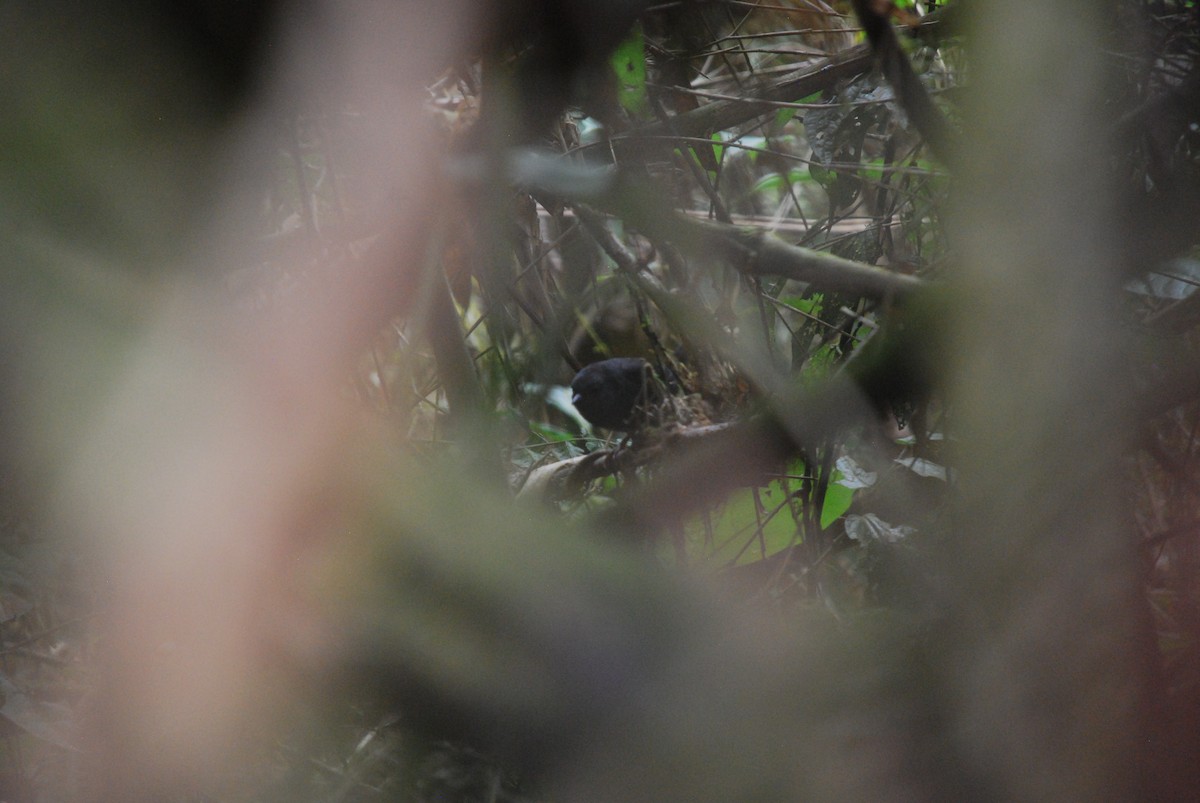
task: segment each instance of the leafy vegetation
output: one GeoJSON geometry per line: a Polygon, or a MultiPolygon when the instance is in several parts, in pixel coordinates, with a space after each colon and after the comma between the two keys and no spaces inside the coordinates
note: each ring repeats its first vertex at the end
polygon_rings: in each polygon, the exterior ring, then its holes
{"type": "Polygon", "coordinates": [[[0,138],[19,159],[0,187],[13,238],[2,267],[3,486],[0,552],[0,797],[6,799],[345,800],[1190,798],[1199,784],[1200,596],[1196,506],[1200,220],[1200,16],[1194,3],[1132,0],[1109,4],[796,2],[562,3],[462,4],[478,31],[401,8],[372,15],[327,5],[320,32],[263,8],[227,27],[204,2],[179,18],[127,8],[128,31],[92,18],[48,28],[38,11],[13,12],[19,46],[0,58],[14,80],[0,138]],[[570,403],[570,379],[583,365],[619,355],[647,359],[659,391],[629,434],[592,427],[570,403]],[[88,53],[118,53],[131,41],[146,43],[96,69],[88,53]]]}

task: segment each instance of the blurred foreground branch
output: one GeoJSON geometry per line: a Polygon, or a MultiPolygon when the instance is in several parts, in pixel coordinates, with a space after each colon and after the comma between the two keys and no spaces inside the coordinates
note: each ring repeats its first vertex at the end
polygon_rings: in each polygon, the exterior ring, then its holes
{"type": "MultiPolygon", "coordinates": [[[[429,221],[450,213],[439,166],[447,151],[424,123],[425,83],[480,37],[468,22],[489,18],[505,36],[504,9],[461,2],[428,13],[404,3],[316,4],[281,20],[256,102],[205,108],[206,86],[169,29],[127,30],[97,12],[81,28],[28,11],[14,17],[22,47],[1,55],[9,83],[2,141],[26,158],[0,188],[15,237],[4,255],[5,366],[22,388],[9,403],[11,462],[43,482],[38,502],[66,554],[84,564],[82,587],[93,610],[85,703],[78,704],[85,767],[63,798],[121,801],[270,794],[261,761],[283,740],[313,743],[324,733],[320,701],[341,713],[379,700],[418,732],[468,739],[531,773],[555,798],[646,800],[1156,799],[1172,778],[1154,775],[1153,649],[1129,519],[1116,474],[1130,413],[1110,306],[1119,274],[1116,209],[1105,175],[1101,8],[1091,1],[972,5],[972,92],[954,229],[961,263],[947,289],[950,356],[932,350],[952,417],[958,500],[918,548],[894,551],[894,605],[831,615],[820,596],[782,612],[725,603],[721,586],[656,564],[657,535],[800,451],[817,451],[837,432],[893,414],[849,368],[811,381],[782,376],[771,353],[734,324],[714,325],[709,309],[633,283],[663,309],[708,316],[709,349],[739,366],[763,395],[768,414],[685,444],[604,512],[577,522],[515,505],[488,477],[502,438],[449,442],[433,458],[396,438],[393,408],[375,416],[347,386],[357,363],[400,311],[430,324],[423,332],[455,415],[499,432],[477,365],[510,345],[467,336],[442,277],[427,269],[429,221]],[[261,199],[255,166],[270,162],[273,121],[299,101],[331,105],[352,117],[353,205],[386,212],[390,223],[370,245],[335,262],[324,249],[266,279],[262,309],[236,304],[211,277],[210,260],[254,261],[238,250],[261,199]],[[87,44],[104,44],[107,70],[98,70],[87,44]]],[[[872,300],[911,294],[921,280],[658,210],[629,223],[757,276],[780,276],[872,300]]],[[[569,0],[549,5],[570,20],[605,20],[605,7],[569,0]]],[[[849,76],[870,58],[859,48],[823,67],[849,76]]],[[[505,288],[512,265],[484,247],[481,260],[505,288]]],[[[679,115],[675,130],[707,129],[718,120],[679,115]]],[[[440,397],[413,381],[414,406],[440,397]]],[[[626,272],[639,262],[608,242],[626,272]]]]}

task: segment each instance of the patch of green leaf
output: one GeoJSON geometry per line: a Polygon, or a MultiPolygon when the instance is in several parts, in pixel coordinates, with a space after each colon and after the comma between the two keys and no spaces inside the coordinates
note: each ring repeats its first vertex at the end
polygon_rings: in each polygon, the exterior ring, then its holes
{"type": "Polygon", "coordinates": [[[874,182],[878,182],[882,180],[884,175],[884,163],[882,159],[877,158],[875,159],[867,160],[862,163],[861,176],[866,179],[874,182]]]}
{"type": "Polygon", "coordinates": [[[841,478],[841,472],[835,470],[833,474],[832,479],[827,488],[820,516],[820,526],[823,531],[843,516],[848,510],[853,500],[855,490],[838,484],[837,480],[841,478]]]}
{"type": "Polygon", "coordinates": [[[757,181],[751,189],[751,193],[755,194],[771,192],[782,192],[786,184],[784,176],[777,173],[771,173],[764,176],[757,181]]]}
{"type": "Polygon", "coordinates": [[[832,369],[836,367],[838,355],[836,344],[832,342],[824,345],[811,355],[805,362],[800,372],[800,379],[802,384],[810,387],[819,383],[828,377],[832,369]]]}
{"type": "Polygon", "coordinates": [[[610,64],[616,79],[618,102],[632,118],[642,120],[651,118],[651,111],[646,86],[646,63],[644,34],[642,26],[639,22],[634,24],[628,37],[618,45],[611,58],[610,64]]]}
{"type": "Polygon", "coordinates": [[[689,552],[694,556],[717,565],[750,563],[762,559],[790,546],[799,540],[780,482],[775,481],[757,490],[760,507],[755,504],[755,489],[742,489],[734,493],[719,507],[693,519],[685,528],[689,552]]]}
{"type": "Polygon", "coordinates": [[[723,157],[725,146],[721,134],[718,132],[711,135],[714,145],[712,146],[714,158],[719,165],[723,157]]]}
{"type": "Polygon", "coordinates": [[[565,443],[573,441],[576,436],[570,432],[554,425],[530,420],[529,425],[531,432],[545,442],[552,443],[565,443]]]}
{"type": "MultiPolygon", "coordinates": [[[[800,487],[799,481],[776,479],[757,489],[741,489],[730,495],[724,503],[693,518],[684,525],[688,553],[694,558],[716,565],[738,565],[758,561],[790,547],[802,540],[792,510],[795,500],[790,503],[786,494],[796,492],[800,487]]],[[[850,507],[855,490],[838,484],[842,474],[835,469],[829,483],[819,521],[824,530],[842,517],[850,507]]],[[[803,461],[798,461],[788,469],[794,475],[805,472],[803,461]]],[[[662,544],[664,558],[669,555],[673,547],[662,544]]]]}
{"type": "Polygon", "coordinates": [[[807,175],[805,171],[798,169],[792,169],[785,175],[778,173],[770,173],[759,179],[751,189],[751,194],[770,192],[783,193],[793,184],[799,181],[807,180],[807,175]]]}
{"type": "Polygon", "coordinates": [[[784,303],[802,312],[815,317],[819,317],[825,298],[824,293],[813,293],[800,296],[790,296],[780,299],[784,303]]]}

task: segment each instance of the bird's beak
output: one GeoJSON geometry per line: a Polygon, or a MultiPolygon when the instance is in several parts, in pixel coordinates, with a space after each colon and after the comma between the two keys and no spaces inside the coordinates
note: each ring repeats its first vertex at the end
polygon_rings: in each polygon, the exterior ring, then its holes
{"type": "Polygon", "coordinates": [[[577,405],[581,399],[583,395],[577,393],[572,396],[571,401],[572,405],[577,405]]]}

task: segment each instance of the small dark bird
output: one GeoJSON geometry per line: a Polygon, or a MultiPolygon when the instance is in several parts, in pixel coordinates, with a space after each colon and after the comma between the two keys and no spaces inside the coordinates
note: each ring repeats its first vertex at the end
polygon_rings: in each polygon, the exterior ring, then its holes
{"type": "Polygon", "coordinates": [[[572,402],[578,411],[593,425],[619,431],[628,431],[635,428],[638,420],[635,412],[653,398],[652,388],[653,378],[649,363],[640,358],[612,358],[587,365],[577,373],[572,382],[572,402]]]}

